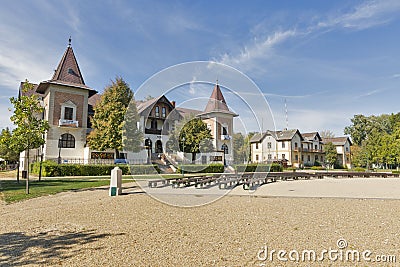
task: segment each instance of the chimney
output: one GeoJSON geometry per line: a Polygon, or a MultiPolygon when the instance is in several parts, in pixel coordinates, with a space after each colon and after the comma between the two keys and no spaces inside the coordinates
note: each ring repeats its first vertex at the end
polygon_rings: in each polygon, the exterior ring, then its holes
{"type": "Polygon", "coordinates": [[[172,106],[175,108],[176,102],[175,101],[171,101],[172,106]]]}

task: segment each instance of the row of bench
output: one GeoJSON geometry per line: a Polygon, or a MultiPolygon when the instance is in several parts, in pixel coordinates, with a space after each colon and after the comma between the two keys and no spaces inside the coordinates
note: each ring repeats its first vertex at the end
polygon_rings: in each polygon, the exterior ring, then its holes
{"type": "Polygon", "coordinates": [[[384,178],[391,177],[399,177],[399,174],[387,173],[352,172],[317,172],[313,173],[307,172],[271,172],[267,173],[254,173],[232,174],[216,174],[211,176],[203,175],[187,177],[182,177],[171,179],[148,180],[148,187],[153,188],[160,186],[167,186],[172,185],[173,188],[185,187],[190,186],[194,186],[197,188],[204,188],[204,187],[218,184],[219,189],[225,189],[232,188],[238,185],[243,185],[244,190],[279,180],[285,181],[289,180],[310,179],[321,179],[325,177],[331,177],[336,178],[341,177],[345,178],[362,177],[380,177],[384,178]]]}

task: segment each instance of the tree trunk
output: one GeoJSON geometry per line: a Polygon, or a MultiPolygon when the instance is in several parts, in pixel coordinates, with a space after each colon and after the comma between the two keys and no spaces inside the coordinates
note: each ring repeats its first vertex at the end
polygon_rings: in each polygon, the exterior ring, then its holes
{"type": "Polygon", "coordinates": [[[29,149],[30,151],[29,147],[27,150],[27,170],[26,185],[26,194],[29,194],[29,149]]]}
{"type": "Polygon", "coordinates": [[[194,164],[195,163],[196,153],[197,152],[193,152],[192,155],[192,164],[194,164]]]}
{"type": "Polygon", "coordinates": [[[42,171],[42,166],[43,158],[43,154],[42,152],[40,160],[39,175],[39,181],[41,181],[42,171]]]}
{"type": "Polygon", "coordinates": [[[19,184],[19,176],[20,172],[19,174],[20,161],[18,159],[17,166],[17,184],[19,184]]]}

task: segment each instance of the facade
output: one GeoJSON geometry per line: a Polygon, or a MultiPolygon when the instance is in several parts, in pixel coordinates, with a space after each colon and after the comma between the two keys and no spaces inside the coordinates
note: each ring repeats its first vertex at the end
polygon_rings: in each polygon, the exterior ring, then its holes
{"type": "Polygon", "coordinates": [[[351,147],[352,143],[349,137],[337,137],[333,138],[326,138],[322,140],[324,144],[330,143],[330,142],[334,144],[336,146],[337,154],[337,160],[339,165],[344,167],[351,168],[352,168],[351,155],[351,147]]]}
{"type": "Polygon", "coordinates": [[[293,130],[273,131],[267,131],[262,134],[257,134],[252,137],[250,141],[251,151],[251,161],[254,163],[261,163],[280,162],[286,165],[296,167],[307,167],[324,164],[325,160],[325,155],[323,145],[331,141],[337,147],[338,160],[339,164],[351,168],[351,150],[351,140],[347,137],[342,137],[327,139],[322,139],[318,132],[302,133],[297,129],[291,129],[293,130]]]}
{"type": "MultiPolygon", "coordinates": [[[[70,42],[51,79],[35,85],[34,92],[27,93],[37,95],[45,109],[44,113],[39,115],[49,122],[50,128],[45,136],[45,145],[41,148],[30,151],[30,162],[34,161],[41,157],[45,160],[53,160],[62,163],[87,163],[96,160],[106,160],[113,162],[115,158],[114,151],[93,151],[87,144],[87,135],[91,130],[90,117],[94,115],[94,106],[101,96],[93,89],[86,85],[70,42]]],[[[233,132],[233,118],[238,115],[230,111],[222,94],[220,87],[217,83],[204,110],[197,110],[175,107],[175,102],[170,100],[163,96],[146,101],[137,101],[139,119],[139,127],[144,130],[145,139],[143,143],[143,150],[130,157],[125,153],[121,153],[124,158],[133,159],[132,163],[144,163],[156,159],[165,154],[165,146],[168,141],[169,132],[175,127],[176,123],[182,120],[187,115],[195,116],[201,118],[211,130],[215,152],[200,154],[197,163],[224,162],[228,163],[233,160],[232,138],[233,132]]],[[[21,170],[26,170],[28,160],[22,152],[20,159],[21,170]]],[[[22,94],[23,82],[18,93],[22,94]]],[[[181,154],[179,158],[183,159],[185,155],[181,154]]]]}

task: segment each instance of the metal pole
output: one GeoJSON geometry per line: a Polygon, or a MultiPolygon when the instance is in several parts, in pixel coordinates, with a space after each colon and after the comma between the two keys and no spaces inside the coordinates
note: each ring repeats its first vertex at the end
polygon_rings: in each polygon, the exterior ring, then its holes
{"type": "Polygon", "coordinates": [[[58,146],[59,150],[58,157],[58,164],[61,164],[61,139],[62,141],[61,136],[58,141],[58,146]]]}
{"type": "Polygon", "coordinates": [[[182,175],[184,178],[184,166],[183,168],[185,156],[184,154],[185,152],[184,146],[185,148],[185,142],[184,144],[185,140],[185,137],[182,138],[183,144],[182,142],[183,150],[182,165],[181,167],[182,171],[182,175]]]}

